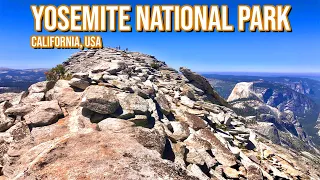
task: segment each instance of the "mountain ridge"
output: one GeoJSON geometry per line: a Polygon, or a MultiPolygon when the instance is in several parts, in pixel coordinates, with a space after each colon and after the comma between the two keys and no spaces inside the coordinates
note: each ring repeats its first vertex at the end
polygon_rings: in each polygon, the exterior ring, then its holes
{"type": "Polygon", "coordinates": [[[26,92],[2,101],[0,108],[0,166],[3,177],[11,179],[49,179],[66,177],[72,179],[84,178],[101,179],[243,179],[257,180],[281,178],[290,179],[298,178],[302,179],[319,178],[319,166],[320,159],[318,154],[286,148],[273,143],[267,138],[258,134],[246,126],[249,120],[235,113],[230,106],[214,89],[204,77],[186,68],[180,68],[180,73],[152,56],[136,52],[130,52],[109,48],[97,50],[86,50],[73,54],[63,65],[72,76],[72,80],[44,81],[31,85],[26,92]]]}

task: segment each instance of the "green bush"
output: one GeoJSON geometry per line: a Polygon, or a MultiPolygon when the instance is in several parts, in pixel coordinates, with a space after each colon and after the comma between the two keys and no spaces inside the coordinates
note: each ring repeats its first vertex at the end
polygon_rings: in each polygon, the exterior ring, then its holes
{"type": "Polygon", "coordinates": [[[151,63],[151,65],[150,66],[154,69],[158,70],[160,67],[161,66],[157,63],[151,63]]]}
{"type": "Polygon", "coordinates": [[[61,79],[66,80],[70,80],[72,78],[71,75],[72,74],[68,74],[65,69],[63,65],[60,64],[55,67],[46,72],[45,71],[46,79],[49,81],[57,81],[61,79]]]}

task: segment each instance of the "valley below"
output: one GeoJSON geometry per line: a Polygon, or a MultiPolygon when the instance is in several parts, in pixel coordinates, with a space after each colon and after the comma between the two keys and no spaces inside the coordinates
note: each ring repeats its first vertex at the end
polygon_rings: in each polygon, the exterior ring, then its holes
{"type": "Polygon", "coordinates": [[[42,68],[44,69],[28,69],[22,70],[18,69],[2,68],[0,66],[0,93],[11,92],[19,92],[27,90],[29,86],[37,82],[46,80],[45,79],[45,74],[44,74],[48,69],[42,68]]]}
{"type": "Polygon", "coordinates": [[[319,111],[320,97],[320,81],[316,80],[319,76],[292,74],[274,74],[270,73],[266,74],[261,73],[257,75],[242,75],[240,74],[232,75],[225,73],[221,74],[203,74],[217,91],[221,95],[239,111],[242,115],[250,117],[257,116],[261,116],[256,120],[277,124],[282,122],[286,122],[292,125],[291,129],[285,129],[293,132],[294,136],[307,137],[303,134],[307,134],[309,139],[318,146],[320,145],[319,130],[319,122],[318,118],[320,110],[319,111]],[[279,116],[279,113],[281,117],[274,118],[275,116],[279,116]],[[278,123],[274,122],[277,118],[278,123]],[[300,132],[303,128],[304,132],[300,132]]]}

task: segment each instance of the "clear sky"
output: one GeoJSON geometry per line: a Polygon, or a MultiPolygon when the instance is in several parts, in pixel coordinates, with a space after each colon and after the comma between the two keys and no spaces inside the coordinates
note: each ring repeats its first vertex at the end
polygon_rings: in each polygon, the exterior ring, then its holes
{"type": "MultiPolygon", "coordinates": [[[[306,1],[298,0],[223,0],[210,1],[206,0],[189,1],[175,0],[135,0],[133,5],[133,1],[123,0],[112,1],[94,0],[24,0],[19,1],[7,0],[0,0],[0,16],[1,20],[0,27],[0,67],[21,68],[48,68],[64,61],[76,50],[35,50],[30,47],[30,35],[36,35],[47,34],[46,32],[40,33],[36,33],[33,28],[34,22],[30,8],[30,4],[43,5],[54,4],[54,5],[69,4],[131,4],[134,10],[135,4],[202,4],[225,4],[229,6],[230,19],[230,23],[237,27],[237,6],[240,4],[271,4],[275,5],[280,4],[288,4],[292,5],[292,10],[289,17],[293,32],[289,33],[252,33],[248,32],[244,33],[220,33],[216,32],[210,33],[198,33],[194,32],[188,33],[136,33],[138,32],[126,33],[121,32],[113,33],[109,32],[99,33],[87,33],[92,35],[97,34],[103,37],[104,46],[119,46],[132,50],[154,55],[160,60],[166,61],[169,65],[175,68],[182,66],[188,67],[195,71],[204,72],[313,72],[320,72],[320,0],[310,0],[306,1]]],[[[57,32],[57,36],[65,33],[57,32]]],[[[132,20],[134,20],[134,14],[131,14],[132,20]]]]}

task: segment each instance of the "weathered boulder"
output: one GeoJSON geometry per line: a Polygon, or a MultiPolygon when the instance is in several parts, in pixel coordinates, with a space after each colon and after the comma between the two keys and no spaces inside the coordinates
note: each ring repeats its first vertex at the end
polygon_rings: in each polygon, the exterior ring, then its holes
{"type": "Polygon", "coordinates": [[[195,99],[195,92],[189,85],[185,84],[182,88],[182,90],[181,95],[185,96],[193,100],[195,99]]]}
{"type": "Polygon", "coordinates": [[[1,93],[0,96],[0,103],[4,102],[5,101],[10,101],[19,95],[19,93],[1,93]]]}
{"type": "Polygon", "coordinates": [[[101,72],[90,71],[89,75],[89,79],[90,78],[92,82],[97,82],[95,83],[100,82],[101,82],[103,74],[105,73],[101,72]]]}
{"type": "Polygon", "coordinates": [[[27,95],[28,94],[24,91],[22,92],[17,94],[17,96],[15,96],[9,101],[12,105],[16,105],[20,103],[21,103],[22,99],[26,97],[27,95]]]}
{"type": "Polygon", "coordinates": [[[176,117],[180,120],[179,121],[185,122],[190,127],[194,129],[194,130],[198,130],[206,127],[206,124],[203,119],[202,119],[195,115],[191,114],[187,112],[185,112],[183,117],[176,117]]]}
{"type": "Polygon", "coordinates": [[[19,141],[24,139],[25,138],[30,136],[30,130],[26,123],[24,122],[19,122],[17,123],[5,132],[8,133],[9,133],[11,137],[9,138],[15,142],[19,142],[19,141]]]}
{"type": "Polygon", "coordinates": [[[123,93],[119,93],[118,95],[117,93],[118,100],[119,98],[120,106],[121,106],[123,110],[129,111],[133,111],[136,114],[145,114],[148,112],[149,106],[147,101],[143,98],[135,94],[123,93]]]}
{"type": "MultiPolygon", "coordinates": [[[[7,176],[15,171],[14,166],[16,159],[24,152],[20,150],[25,147],[30,141],[30,131],[27,125],[23,122],[18,122],[4,133],[0,133],[0,155],[1,153],[0,160],[0,169],[2,168],[1,172],[7,177],[9,177],[7,176]]],[[[30,148],[30,146],[27,147],[30,148]]]]}
{"type": "Polygon", "coordinates": [[[195,148],[188,148],[188,153],[186,155],[186,162],[193,164],[202,165],[204,165],[205,162],[202,156],[198,152],[195,148]]]}
{"type": "Polygon", "coordinates": [[[183,96],[179,99],[181,99],[181,103],[186,106],[190,108],[194,108],[195,104],[195,102],[186,96],[183,96]]]}
{"type": "Polygon", "coordinates": [[[218,162],[225,166],[229,166],[230,167],[236,165],[236,157],[220,142],[210,130],[206,129],[202,129],[198,131],[197,130],[197,135],[211,144],[212,150],[215,157],[218,162]]]}
{"type": "Polygon", "coordinates": [[[190,147],[195,148],[201,150],[199,149],[210,150],[212,148],[210,143],[207,141],[193,134],[192,134],[183,142],[187,145],[187,149],[190,145],[190,147]]]}
{"type": "Polygon", "coordinates": [[[107,65],[109,66],[107,70],[105,71],[111,74],[115,74],[120,71],[125,69],[126,67],[127,69],[127,65],[123,62],[121,61],[115,61],[107,65]]]}
{"type": "Polygon", "coordinates": [[[155,99],[159,105],[163,114],[167,115],[170,114],[171,110],[170,104],[166,97],[164,96],[166,95],[160,94],[155,98],[155,99]]]}
{"type": "Polygon", "coordinates": [[[235,179],[239,178],[240,173],[235,169],[229,167],[225,167],[224,166],[223,171],[227,178],[235,179]]]}
{"type": "Polygon", "coordinates": [[[274,156],[274,152],[270,149],[267,149],[263,151],[263,157],[266,159],[272,156],[274,156]]]}
{"type": "Polygon", "coordinates": [[[22,99],[22,103],[33,103],[38,102],[43,100],[45,96],[45,93],[43,92],[39,92],[41,93],[33,93],[29,94],[24,98],[22,99]]]}
{"type": "Polygon", "coordinates": [[[189,136],[190,132],[188,128],[188,125],[187,124],[183,122],[179,122],[175,121],[176,122],[170,122],[170,124],[173,130],[173,133],[169,135],[172,138],[176,141],[179,140],[183,140],[187,138],[189,136]]]}
{"type": "Polygon", "coordinates": [[[8,115],[20,116],[24,116],[25,115],[33,110],[34,106],[33,104],[17,104],[19,105],[15,105],[5,110],[5,114],[8,115]]]}
{"type": "Polygon", "coordinates": [[[107,74],[104,74],[102,78],[104,78],[102,79],[106,81],[115,80],[119,80],[120,78],[119,77],[115,75],[110,75],[109,73],[105,73],[107,74]]]}
{"type": "Polygon", "coordinates": [[[208,152],[203,150],[199,150],[198,152],[202,157],[205,162],[206,166],[209,168],[216,166],[218,163],[215,158],[212,157],[208,152]]]}
{"type": "Polygon", "coordinates": [[[118,61],[114,62],[113,62],[105,64],[99,64],[94,68],[92,72],[108,72],[108,73],[113,75],[122,70],[126,68],[127,66],[124,62],[118,61]]]}
{"type": "Polygon", "coordinates": [[[176,142],[178,143],[171,143],[173,154],[174,152],[174,163],[179,165],[183,167],[187,166],[186,165],[185,160],[186,149],[187,151],[185,144],[181,142],[176,142]]]}
{"type": "Polygon", "coordinates": [[[212,113],[210,113],[210,120],[214,123],[220,124],[224,124],[225,120],[225,114],[222,112],[218,114],[212,113]]]}
{"type": "Polygon", "coordinates": [[[46,100],[49,101],[53,100],[57,100],[60,106],[68,109],[72,109],[78,105],[80,105],[79,104],[81,100],[82,92],[75,92],[75,90],[74,89],[70,87],[69,82],[65,80],[58,80],[53,88],[46,93],[46,100]]]}
{"type": "Polygon", "coordinates": [[[26,123],[32,126],[43,126],[51,124],[56,122],[59,118],[59,117],[63,116],[63,113],[61,109],[58,104],[58,101],[54,100],[56,101],[44,101],[35,103],[34,106],[35,106],[33,110],[24,116],[26,123]]]}
{"type": "Polygon", "coordinates": [[[145,147],[149,149],[157,151],[161,156],[163,154],[166,142],[166,139],[165,134],[164,134],[156,129],[149,129],[141,127],[138,127],[134,128],[134,135],[133,137],[141,144],[145,147]]]}
{"type": "Polygon", "coordinates": [[[198,166],[194,164],[191,164],[186,168],[194,174],[194,176],[195,176],[200,179],[203,180],[209,180],[210,178],[204,173],[202,171],[199,166],[198,166]]]}
{"type": "Polygon", "coordinates": [[[198,88],[211,95],[222,105],[229,107],[229,104],[215,91],[213,89],[209,82],[202,76],[198,74],[193,72],[189,69],[182,67],[180,67],[180,71],[190,82],[192,84],[198,88]]]}
{"type": "Polygon", "coordinates": [[[10,127],[14,125],[14,119],[11,118],[6,116],[4,113],[5,112],[7,108],[11,107],[12,105],[6,101],[0,104],[0,132],[3,132],[10,128],[10,127]]]}
{"type": "Polygon", "coordinates": [[[110,88],[109,88],[102,86],[89,86],[85,91],[83,95],[82,101],[80,105],[81,106],[95,112],[102,114],[111,114],[115,112],[118,108],[119,106],[119,102],[116,96],[116,95],[115,91],[110,88]]]}
{"type": "Polygon", "coordinates": [[[247,157],[249,158],[249,159],[257,164],[260,164],[261,162],[255,155],[251,155],[247,157]]]}
{"type": "Polygon", "coordinates": [[[87,80],[76,78],[72,78],[69,82],[70,86],[78,88],[83,90],[87,88],[90,84],[87,80]]]}
{"type": "Polygon", "coordinates": [[[55,82],[49,81],[42,81],[44,82],[39,82],[32,85],[28,88],[28,90],[29,94],[38,93],[44,93],[53,88],[55,84],[55,82]]]}
{"type": "Polygon", "coordinates": [[[50,81],[41,81],[43,82],[39,82],[32,85],[28,88],[28,94],[27,92],[26,97],[23,97],[22,100],[23,103],[33,103],[38,102],[44,100],[45,96],[45,93],[54,87],[55,83],[56,82],[50,81]]]}
{"type": "Polygon", "coordinates": [[[259,170],[256,166],[252,165],[248,167],[247,170],[247,176],[248,180],[262,180],[263,178],[261,170],[259,170]]]}
{"type": "Polygon", "coordinates": [[[72,78],[76,78],[84,80],[88,80],[89,74],[87,73],[74,73],[72,76],[72,78]]]}
{"type": "Polygon", "coordinates": [[[133,89],[131,88],[132,84],[127,81],[124,82],[119,80],[112,80],[108,81],[110,84],[119,89],[129,92],[133,92],[133,89]]]}
{"type": "Polygon", "coordinates": [[[98,129],[102,131],[106,131],[111,130],[109,131],[116,132],[129,131],[128,129],[134,126],[134,123],[129,121],[125,121],[121,119],[112,118],[108,118],[104,120],[103,120],[98,123],[98,129]]]}

